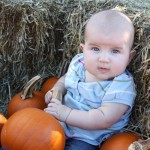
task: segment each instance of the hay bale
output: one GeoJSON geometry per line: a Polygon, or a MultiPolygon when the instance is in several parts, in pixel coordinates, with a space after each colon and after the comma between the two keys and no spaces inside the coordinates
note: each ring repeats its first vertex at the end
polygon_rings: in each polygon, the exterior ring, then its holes
{"type": "Polygon", "coordinates": [[[11,98],[15,93],[20,91],[22,86],[30,79],[34,76],[38,74],[45,76],[56,75],[57,64],[56,60],[60,57],[57,53],[56,45],[58,38],[56,39],[55,35],[57,26],[61,23],[58,16],[60,12],[58,6],[53,2],[49,1],[49,3],[42,1],[35,2],[29,1],[18,1],[4,0],[0,2],[0,64],[0,68],[1,72],[0,77],[1,78],[0,85],[1,86],[0,91],[0,104],[1,112],[5,113],[7,107],[6,107],[8,103],[11,98]]]}
{"type": "Polygon", "coordinates": [[[0,83],[0,106],[1,112],[5,112],[9,101],[14,94],[19,91],[24,84],[32,77],[38,74],[42,74],[43,78],[54,75],[56,76],[63,65],[70,62],[70,61],[75,54],[80,52],[79,45],[83,40],[83,32],[87,19],[93,14],[101,10],[112,8],[114,9],[118,9],[127,14],[133,20],[135,27],[135,40],[133,48],[138,52],[135,58],[131,63],[128,69],[133,73],[137,90],[137,95],[133,112],[131,118],[131,120],[126,130],[130,130],[139,134],[144,138],[150,137],[150,105],[149,101],[150,97],[150,68],[149,70],[150,62],[149,56],[150,42],[150,16],[149,7],[139,7],[139,5],[134,5],[133,0],[129,1],[125,3],[120,0],[112,0],[108,1],[104,0],[100,1],[94,0],[82,0],[84,1],[76,0],[66,0],[64,1],[60,0],[56,1],[50,0],[34,0],[36,1],[28,0],[24,1],[16,0],[12,2],[11,0],[2,0],[0,3],[0,56],[0,68],[2,72],[0,75],[1,80],[0,83]]]}

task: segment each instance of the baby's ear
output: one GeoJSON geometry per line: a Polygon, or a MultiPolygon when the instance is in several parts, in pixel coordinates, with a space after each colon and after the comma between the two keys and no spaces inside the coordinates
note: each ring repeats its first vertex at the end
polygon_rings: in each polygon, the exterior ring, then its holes
{"type": "Polygon", "coordinates": [[[130,53],[129,60],[129,64],[134,57],[135,57],[136,53],[135,49],[134,51],[133,49],[130,53]]]}
{"type": "Polygon", "coordinates": [[[84,44],[82,42],[80,45],[80,48],[83,52],[84,48],[84,44]]]}

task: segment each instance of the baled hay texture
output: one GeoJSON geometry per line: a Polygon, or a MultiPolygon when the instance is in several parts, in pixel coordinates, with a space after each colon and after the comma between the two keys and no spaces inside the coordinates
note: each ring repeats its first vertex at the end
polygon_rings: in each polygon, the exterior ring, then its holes
{"type": "Polygon", "coordinates": [[[4,0],[0,2],[0,68],[1,72],[0,77],[0,106],[1,112],[5,112],[6,106],[13,95],[20,91],[21,87],[32,77],[38,74],[45,76],[56,75],[57,67],[56,59],[60,58],[56,54],[57,50],[55,46],[57,41],[55,38],[56,26],[61,23],[58,16],[60,12],[59,11],[59,7],[54,3],[49,2],[49,3],[43,1],[35,3],[34,2],[18,1],[20,2],[7,0],[7,1],[4,0]]]}

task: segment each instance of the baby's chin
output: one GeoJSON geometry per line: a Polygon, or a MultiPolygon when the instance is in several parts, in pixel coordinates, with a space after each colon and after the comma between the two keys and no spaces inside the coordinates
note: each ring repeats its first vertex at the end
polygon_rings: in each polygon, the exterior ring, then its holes
{"type": "Polygon", "coordinates": [[[111,75],[105,74],[99,74],[101,75],[97,76],[97,80],[100,81],[110,81],[114,79],[116,77],[120,75],[120,74],[111,75]]]}

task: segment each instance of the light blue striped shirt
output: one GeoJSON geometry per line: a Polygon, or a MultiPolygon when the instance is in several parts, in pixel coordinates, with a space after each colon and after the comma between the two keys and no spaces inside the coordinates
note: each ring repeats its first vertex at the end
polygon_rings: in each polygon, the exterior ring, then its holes
{"type": "Polygon", "coordinates": [[[66,73],[65,85],[67,92],[64,98],[64,102],[63,103],[67,106],[73,109],[77,109],[87,111],[98,108],[104,103],[119,103],[128,105],[129,107],[128,111],[113,125],[111,127],[104,130],[86,130],[68,125],[62,122],[61,123],[64,128],[67,137],[73,138],[84,141],[93,145],[99,145],[102,141],[110,136],[115,133],[122,130],[127,124],[130,116],[134,101],[136,94],[134,83],[132,76],[127,70],[122,74],[118,76],[111,80],[95,82],[86,83],[85,80],[85,71],[83,54],[81,53],[82,54],[77,54],[72,60],[69,67],[67,74],[66,73]]]}

